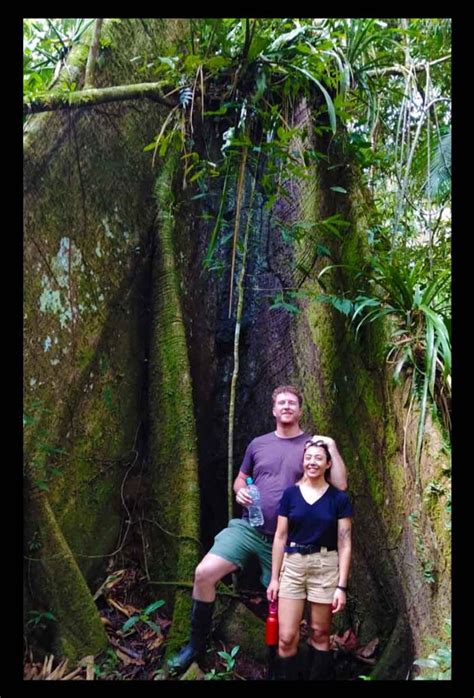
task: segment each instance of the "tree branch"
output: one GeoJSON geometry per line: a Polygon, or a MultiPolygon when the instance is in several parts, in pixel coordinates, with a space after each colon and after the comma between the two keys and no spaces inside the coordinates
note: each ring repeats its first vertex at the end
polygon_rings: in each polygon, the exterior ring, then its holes
{"type": "MultiPolygon", "coordinates": [[[[395,65],[387,68],[376,68],[366,71],[366,75],[373,76],[407,75],[408,69],[407,67],[403,65],[395,65]]],[[[433,61],[420,63],[412,66],[412,69],[416,72],[420,72],[426,69],[427,66],[432,66],[451,59],[451,54],[450,54],[433,61]]]]}
{"type": "Polygon", "coordinates": [[[39,97],[24,101],[23,115],[69,108],[91,107],[98,104],[146,98],[151,99],[171,109],[177,104],[163,96],[161,89],[161,83],[138,83],[136,84],[124,85],[95,89],[86,89],[74,92],[49,93],[39,97]]]}

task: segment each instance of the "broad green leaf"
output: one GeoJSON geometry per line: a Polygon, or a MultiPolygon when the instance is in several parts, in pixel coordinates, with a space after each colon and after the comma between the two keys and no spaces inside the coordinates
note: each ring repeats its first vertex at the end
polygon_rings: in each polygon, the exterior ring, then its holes
{"type": "Polygon", "coordinates": [[[212,116],[223,115],[227,113],[228,107],[228,106],[224,104],[220,106],[218,110],[212,111],[206,111],[204,112],[204,116],[212,116]]]}
{"type": "Polygon", "coordinates": [[[144,152],[150,151],[155,149],[157,141],[155,139],[154,141],[145,146],[143,149],[144,152]]]}
{"type": "Polygon", "coordinates": [[[317,301],[328,303],[334,307],[337,310],[345,315],[349,315],[353,311],[353,306],[352,302],[348,299],[339,297],[334,295],[324,294],[317,294],[314,299],[317,301]]]}
{"type": "Polygon", "coordinates": [[[408,350],[405,349],[402,354],[402,355],[398,361],[393,372],[393,379],[395,383],[398,383],[402,369],[409,359],[409,355],[408,350]]]}
{"type": "Polygon", "coordinates": [[[206,59],[205,61],[205,65],[212,69],[219,69],[228,66],[231,62],[229,58],[220,55],[216,55],[206,59]]]}
{"type": "Polygon", "coordinates": [[[318,243],[315,248],[316,253],[320,256],[324,256],[331,257],[331,253],[329,249],[325,246],[318,243]]]}
{"type": "Polygon", "coordinates": [[[284,310],[293,314],[299,313],[300,309],[296,306],[292,304],[282,301],[278,301],[276,302],[270,306],[270,310],[284,310]]]}
{"type": "Polygon", "coordinates": [[[272,44],[268,47],[268,52],[274,52],[286,43],[287,43],[293,39],[297,36],[305,31],[305,26],[300,26],[287,33],[282,34],[274,40],[272,44]]]}
{"type": "Polygon", "coordinates": [[[165,605],[165,600],[161,599],[152,603],[144,609],[143,614],[145,615],[149,615],[164,605],[165,605]]]}
{"type": "Polygon", "coordinates": [[[267,48],[271,40],[270,38],[262,36],[256,35],[252,40],[247,57],[249,61],[252,61],[267,48]]]}
{"type": "Polygon", "coordinates": [[[138,615],[135,615],[130,618],[123,624],[122,629],[125,632],[131,629],[140,619],[138,615]]]}
{"type": "Polygon", "coordinates": [[[380,307],[380,300],[374,298],[366,297],[358,297],[354,303],[355,311],[352,320],[354,320],[357,316],[359,314],[367,307],[380,307]]]}
{"type": "Polygon", "coordinates": [[[320,81],[315,78],[310,72],[305,69],[295,65],[293,65],[292,68],[297,70],[307,76],[311,80],[317,84],[323,94],[327,105],[329,118],[332,131],[335,135],[336,131],[336,117],[334,105],[332,100],[329,94],[320,81]]]}
{"type": "Polygon", "coordinates": [[[202,64],[203,60],[201,56],[194,54],[189,54],[184,60],[183,65],[185,69],[191,71],[196,70],[199,65],[202,64]]]}

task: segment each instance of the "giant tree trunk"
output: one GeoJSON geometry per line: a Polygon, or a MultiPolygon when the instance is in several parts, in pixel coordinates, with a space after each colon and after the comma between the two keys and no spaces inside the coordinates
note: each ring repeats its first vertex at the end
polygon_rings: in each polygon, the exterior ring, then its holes
{"type": "MultiPolygon", "coordinates": [[[[31,116],[25,128],[25,274],[24,297],[25,337],[24,366],[25,460],[28,473],[25,501],[30,501],[30,486],[43,492],[40,505],[26,508],[25,542],[26,610],[50,611],[58,607],[57,595],[62,588],[61,603],[65,603],[76,581],[78,604],[87,583],[93,592],[100,585],[110,561],[119,561],[125,545],[134,544],[140,525],[133,502],[143,467],[147,433],[146,424],[149,286],[150,282],[150,234],[155,218],[151,156],[142,151],[155,135],[163,118],[163,107],[147,102],[115,104],[77,111],[31,116]],[[45,529],[48,548],[39,554],[37,547],[45,529]],[[57,541],[61,554],[55,557],[53,541],[57,541]]],[[[179,22],[134,20],[105,23],[104,31],[111,44],[101,57],[96,74],[97,87],[148,79],[129,60],[138,53],[147,62],[179,33],[179,22]]],[[[76,600],[71,598],[70,618],[62,605],[54,628],[56,646],[66,648],[69,656],[96,653],[103,628],[97,614],[85,613],[88,604],[81,602],[90,630],[79,619],[80,637],[69,632],[74,623],[76,600]]],[[[78,46],[70,56],[67,76],[74,74],[80,85],[89,46],[78,46]]]]}
{"type": "MultiPolygon", "coordinates": [[[[168,653],[186,637],[191,592],[181,590],[179,582],[191,583],[195,564],[227,521],[226,499],[228,398],[233,359],[235,318],[227,319],[231,249],[224,242],[216,253],[223,274],[204,272],[203,265],[211,228],[205,216],[218,214],[222,180],[211,182],[211,212],[190,187],[183,192],[176,157],[151,169],[151,154],[142,150],[156,137],[168,112],[166,107],[144,100],[31,116],[25,139],[25,453],[28,465],[25,556],[27,608],[52,611],[57,618],[55,647],[72,657],[98,652],[105,638],[90,595],[104,575],[108,561],[116,562],[125,550],[149,570],[152,581],[178,583],[154,587],[174,611],[168,653]],[[141,517],[152,522],[146,529],[147,541],[136,550],[141,517]]],[[[415,651],[418,655],[449,613],[450,560],[445,498],[422,500],[430,479],[441,478],[446,463],[437,426],[428,421],[421,467],[421,492],[415,489],[412,468],[416,429],[402,390],[393,390],[384,363],[384,329],[371,329],[356,343],[342,317],[313,297],[322,290],[315,279],[325,261],[313,258],[316,244],[327,245],[338,262],[360,265],[365,255],[367,216],[372,204],[360,184],[358,171],[333,141],[329,150],[341,168],[319,161],[311,184],[287,181],[292,198],[278,201],[270,212],[260,190],[253,201],[240,341],[240,363],[235,415],[235,473],[250,439],[273,428],[270,395],[276,384],[294,382],[305,387],[304,428],[335,436],[349,470],[350,493],[355,504],[354,555],[348,608],[338,625],[356,627],[362,642],[379,636],[384,652],[374,675],[380,679],[404,678],[415,651]],[[319,233],[295,249],[283,240],[275,221],[319,221],[338,212],[351,224],[340,240],[319,233]],[[309,295],[298,317],[268,307],[271,296],[302,282],[309,295]],[[295,268],[295,260],[312,269],[305,279],[295,268]],[[436,568],[436,584],[427,581],[429,564],[436,568]],[[344,186],[348,196],[330,190],[333,185],[344,186]]],[[[103,24],[111,43],[97,62],[97,88],[153,80],[153,74],[140,73],[130,59],[140,55],[145,66],[181,40],[186,25],[179,20],[128,20],[103,24]]],[[[205,123],[195,127],[196,148],[205,141],[209,159],[219,156],[223,133],[205,123]]],[[[232,230],[236,196],[234,180],[223,203],[224,235],[232,230]]],[[[353,289],[354,277],[348,272],[326,275],[328,291],[353,289]]],[[[88,46],[72,54],[79,82],[83,74],[88,46]]],[[[330,143],[323,139],[312,145],[327,153],[330,143]]],[[[294,118],[312,120],[305,106],[294,118]]],[[[247,172],[245,185],[249,191],[252,178],[247,172]]]]}
{"type": "MultiPolygon", "coordinates": [[[[387,641],[386,649],[372,675],[374,679],[394,678],[405,679],[413,656],[421,656],[429,650],[429,637],[441,632],[446,618],[450,618],[450,550],[449,513],[446,506],[448,493],[427,503],[426,489],[430,481],[442,481],[449,466],[448,455],[441,450],[441,431],[431,418],[427,421],[422,464],[422,482],[416,487],[414,465],[416,453],[416,414],[409,414],[406,390],[394,389],[390,369],[384,364],[387,349],[384,325],[369,325],[357,340],[346,319],[329,305],[308,300],[292,328],[292,333],[298,367],[296,380],[303,386],[307,412],[318,433],[331,434],[336,438],[349,469],[349,491],[355,506],[353,558],[348,609],[339,621],[357,627],[361,644],[376,636],[387,641]],[[435,569],[435,584],[426,573],[435,569]]],[[[315,278],[328,263],[343,265],[338,269],[324,275],[325,293],[356,292],[356,274],[368,257],[367,230],[372,201],[361,185],[357,167],[346,158],[345,167],[331,168],[332,161],[344,162],[343,151],[333,144],[331,161],[318,164],[313,182],[297,189],[298,211],[288,213],[287,219],[323,220],[338,212],[350,225],[339,237],[326,233],[305,241],[300,247],[297,260],[300,267],[313,267],[312,275],[297,274],[296,279],[311,299],[324,291],[315,278]],[[329,247],[332,262],[315,254],[315,242],[329,247]],[[347,195],[331,190],[335,186],[345,188],[347,195]]],[[[324,138],[312,143],[318,151],[328,152],[329,142],[324,138]]],[[[298,117],[310,121],[310,115],[304,107],[298,117]]]]}

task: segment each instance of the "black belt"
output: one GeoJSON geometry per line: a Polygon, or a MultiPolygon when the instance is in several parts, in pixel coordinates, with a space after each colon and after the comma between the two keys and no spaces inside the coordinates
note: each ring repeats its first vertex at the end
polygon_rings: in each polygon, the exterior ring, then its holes
{"type": "Polygon", "coordinates": [[[303,545],[295,544],[297,545],[286,546],[284,551],[290,554],[292,553],[309,554],[320,552],[322,548],[326,548],[327,552],[337,550],[336,548],[332,548],[322,545],[303,545]]]}

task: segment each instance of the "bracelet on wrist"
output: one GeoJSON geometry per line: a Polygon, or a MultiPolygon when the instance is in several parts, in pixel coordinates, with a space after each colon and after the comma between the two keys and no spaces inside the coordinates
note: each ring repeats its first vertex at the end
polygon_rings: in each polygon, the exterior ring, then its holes
{"type": "Polygon", "coordinates": [[[341,590],[345,592],[347,592],[347,587],[345,586],[337,585],[337,587],[336,588],[341,590]]]}

